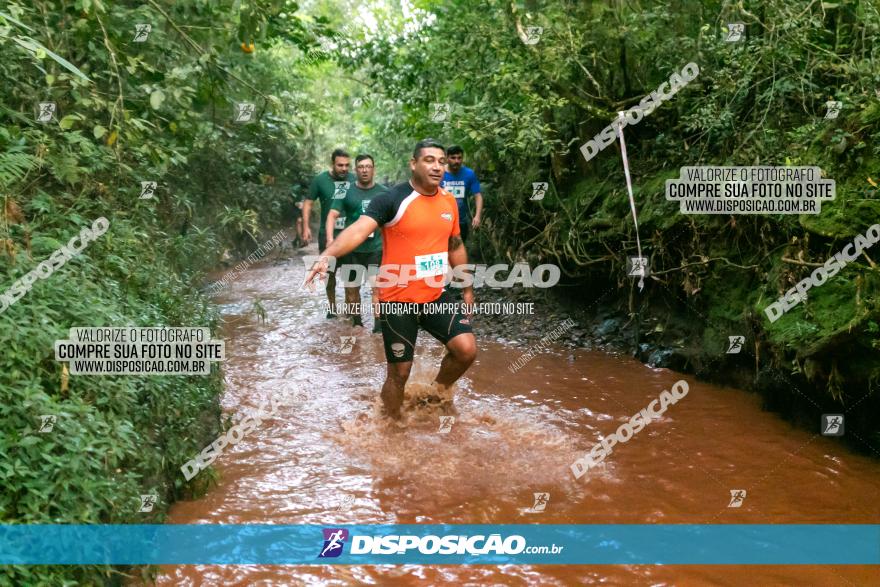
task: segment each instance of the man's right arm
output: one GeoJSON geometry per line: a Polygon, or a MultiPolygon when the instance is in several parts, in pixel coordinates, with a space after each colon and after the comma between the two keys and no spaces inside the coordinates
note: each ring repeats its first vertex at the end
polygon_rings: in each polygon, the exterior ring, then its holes
{"type": "Polygon", "coordinates": [[[334,236],[336,219],[340,216],[340,211],[333,207],[329,212],[326,220],[325,227],[325,231],[328,247],[334,240],[334,236]]]}
{"type": "Polygon", "coordinates": [[[483,200],[481,185],[475,173],[472,173],[469,182],[469,189],[474,198],[476,207],[475,214],[472,220],[472,227],[476,229],[480,226],[482,218],[483,200]]]}
{"type": "Polygon", "coordinates": [[[306,198],[303,203],[302,213],[303,217],[303,239],[309,242],[311,238],[310,227],[310,215],[312,204],[312,200],[306,198]]]}

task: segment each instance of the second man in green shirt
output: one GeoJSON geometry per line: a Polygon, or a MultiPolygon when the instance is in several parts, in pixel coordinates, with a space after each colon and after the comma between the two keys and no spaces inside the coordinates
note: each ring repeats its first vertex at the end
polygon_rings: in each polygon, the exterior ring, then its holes
{"type": "MultiPolygon", "coordinates": [[[[326,220],[325,230],[327,235],[327,246],[331,245],[333,238],[328,235],[335,235],[333,228],[338,218],[344,218],[346,227],[354,223],[366,209],[373,198],[388,191],[385,187],[374,183],[375,168],[372,156],[360,153],[355,159],[356,183],[349,188],[344,197],[334,198],[326,220]]],[[[364,274],[369,273],[371,266],[377,269],[381,263],[382,253],[382,243],[380,231],[376,230],[351,253],[339,261],[337,265],[359,265],[364,267],[364,274]]],[[[363,326],[360,314],[360,282],[345,283],[345,301],[354,326],[363,326]]],[[[381,332],[378,319],[378,292],[372,282],[372,304],[374,321],[373,333],[381,332]]]]}

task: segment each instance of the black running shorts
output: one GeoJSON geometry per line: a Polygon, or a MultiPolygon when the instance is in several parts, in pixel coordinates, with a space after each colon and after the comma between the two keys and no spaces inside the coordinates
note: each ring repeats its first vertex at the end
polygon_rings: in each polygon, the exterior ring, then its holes
{"type": "Polygon", "coordinates": [[[425,330],[444,345],[458,334],[473,333],[468,317],[461,313],[460,303],[456,302],[447,291],[443,291],[439,299],[426,303],[384,302],[380,303],[380,319],[386,358],[389,363],[409,362],[413,360],[415,345],[419,329],[425,330]]]}
{"type": "Polygon", "coordinates": [[[345,287],[359,287],[363,284],[363,279],[369,275],[370,267],[372,267],[374,277],[379,271],[379,267],[382,263],[382,250],[366,253],[360,253],[353,251],[336,261],[336,270],[347,265],[354,265],[363,267],[363,271],[353,270],[355,269],[347,270],[340,275],[345,287]],[[347,278],[351,277],[350,282],[347,278]]]}

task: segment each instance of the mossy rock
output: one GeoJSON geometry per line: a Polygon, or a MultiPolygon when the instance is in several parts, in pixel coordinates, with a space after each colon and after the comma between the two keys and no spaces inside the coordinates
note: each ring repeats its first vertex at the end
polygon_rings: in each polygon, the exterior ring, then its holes
{"type": "Polygon", "coordinates": [[[804,215],[800,217],[800,224],[806,231],[828,238],[842,237],[849,238],[853,237],[857,234],[863,234],[868,227],[880,221],[880,199],[866,199],[864,191],[860,194],[847,190],[843,194],[838,193],[835,200],[823,202],[821,215],[804,215]]]}

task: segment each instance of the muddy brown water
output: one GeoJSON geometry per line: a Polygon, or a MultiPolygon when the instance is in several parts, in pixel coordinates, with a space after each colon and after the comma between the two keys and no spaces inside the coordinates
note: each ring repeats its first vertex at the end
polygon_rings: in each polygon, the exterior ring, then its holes
{"type": "MultiPolygon", "coordinates": [[[[377,398],[385,370],[381,336],[324,318],[324,294],[299,291],[305,264],[290,253],[246,272],[216,296],[225,321],[220,335],[226,343],[224,410],[232,416],[274,398],[289,398],[270,419],[215,461],[220,483],[201,499],[174,505],[168,523],[258,524],[539,523],[880,523],[880,462],[848,452],[838,441],[794,427],[760,408],[760,398],[747,392],[697,382],[691,376],[645,366],[631,358],[557,347],[538,355],[514,375],[506,368],[528,348],[524,342],[479,338],[480,318],[475,321],[480,357],[458,385],[456,404],[460,413],[448,434],[438,434],[438,413],[409,410],[406,428],[393,428],[377,416],[377,398]],[[679,379],[689,381],[690,393],[626,444],[616,446],[603,469],[576,481],[568,469],[571,462],[679,379]],[[529,513],[535,491],[551,494],[545,512],[529,513]],[[748,491],[740,508],[728,508],[732,488],[748,491]],[[250,310],[258,298],[268,314],[265,324],[250,310]],[[356,336],[351,353],[340,352],[343,336],[356,336]]],[[[589,585],[857,585],[880,584],[879,567],[861,566],[385,566],[259,566],[183,565],[160,567],[158,585],[589,585]]],[[[410,393],[422,390],[436,372],[443,350],[428,334],[420,333],[410,393]]]]}

